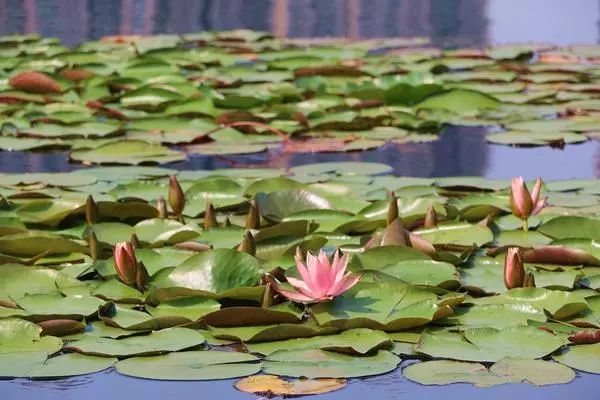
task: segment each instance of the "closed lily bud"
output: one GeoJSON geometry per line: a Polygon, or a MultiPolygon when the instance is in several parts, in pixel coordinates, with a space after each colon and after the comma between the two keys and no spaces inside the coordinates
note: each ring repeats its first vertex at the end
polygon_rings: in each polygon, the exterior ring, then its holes
{"type": "Polygon", "coordinates": [[[92,225],[98,222],[99,218],[99,212],[98,207],[91,194],[87,198],[85,208],[85,214],[86,222],[88,225],[92,225]]]}
{"type": "Polygon", "coordinates": [[[527,272],[525,275],[523,283],[523,287],[536,287],[535,282],[534,274],[530,272],[527,272]]]}
{"type": "Polygon", "coordinates": [[[525,278],[525,272],[523,264],[523,259],[519,248],[515,247],[510,247],[512,248],[508,248],[505,260],[504,269],[504,282],[507,289],[511,289],[516,288],[523,287],[524,282],[525,278]]]}
{"type": "Polygon", "coordinates": [[[424,225],[425,228],[432,228],[437,226],[438,224],[438,218],[437,213],[434,207],[433,206],[429,206],[425,216],[424,225]]]}
{"type": "Polygon", "coordinates": [[[260,211],[257,204],[255,200],[250,201],[250,207],[246,218],[245,227],[247,229],[260,229],[260,211]]]}
{"type": "Polygon", "coordinates": [[[274,303],[274,298],[275,292],[272,287],[271,283],[267,282],[265,286],[265,287],[262,298],[261,303],[262,308],[267,308],[271,307],[274,303]]]}
{"type": "Polygon", "coordinates": [[[167,209],[166,202],[163,196],[161,196],[163,195],[159,196],[157,200],[157,204],[158,218],[165,219],[168,217],[168,213],[167,209]]]}
{"type": "Polygon", "coordinates": [[[184,193],[176,177],[170,175],[169,180],[168,201],[170,206],[176,215],[181,215],[185,206],[185,198],[184,193]]]}
{"type": "Polygon", "coordinates": [[[256,245],[255,240],[250,230],[246,230],[244,237],[244,238],[241,243],[237,246],[237,251],[242,252],[244,252],[254,256],[256,253],[256,245]]]}
{"type": "Polygon", "coordinates": [[[407,232],[404,227],[403,222],[399,217],[397,219],[389,223],[382,233],[382,235],[377,238],[381,240],[380,241],[379,246],[402,246],[404,247],[408,245],[407,240],[407,232]]]}
{"type": "Polygon", "coordinates": [[[389,203],[386,216],[386,224],[388,225],[394,222],[399,216],[399,212],[397,203],[397,199],[394,193],[390,192],[388,198],[389,196],[389,203]]]}
{"type": "Polygon", "coordinates": [[[150,278],[149,274],[145,266],[142,262],[137,263],[136,280],[136,286],[140,291],[144,291],[147,286],[149,282],[150,278]]]}
{"type": "Polygon", "coordinates": [[[425,254],[426,254],[435,259],[437,256],[437,251],[433,245],[427,240],[423,238],[419,235],[415,233],[409,232],[408,236],[410,243],[410,247],[420,251],[425,254]]]}
{"type": "Polygon", "coordinates": [[[88,237],[88,246],[91,258],[94,260],[96,260],[100,259],[101,253],[101,245],[98,240],[94,232],[92,231],[91,231],[88,237]]]}
{"type": "Polygon", "coordinates": [[[204,229],[209,229],[218,227],[218,224],[216,216],[216,212],[211,202],[209,200],[206,204],[204,219],[204,229]]]}
{"type": "Polygon", "coordinates": [[[274,298],[277,293],[274,289],[277,285],[276,279],[269,273],[265,273],[261,279],[260,284],[265,286],[265,288],[261,302],[261,306],[264,308],[268,308],[274,304],[274,298]]]}
{"type": "Polygon", "coordinates": [[[134,249],[130,242],[122,242],[116,244],[114,251],[115,267],[117,273],[120,279],[126,284],[131,285],[136,283],[137,271],[137,262],[134,249]]]}

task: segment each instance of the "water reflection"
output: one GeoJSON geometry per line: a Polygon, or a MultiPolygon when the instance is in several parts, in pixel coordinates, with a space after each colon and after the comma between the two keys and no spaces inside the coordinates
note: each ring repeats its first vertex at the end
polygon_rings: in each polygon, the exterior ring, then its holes
{"type": "MultiPolygon", "coordinates": [[[[595,140],[576,145],[567,145],[563,150],[546,147],[528,148],[515,148],[497,145],[490,145],[485,142],[486,129],[470,127],[449,127],[444,130],[437,141],[428,143],[390,144],[378,149],[359,152],[292,154],[275,151],[248,155],[232,156],[192,156],[186,161],[165,165],[171,168],[182,169],[203,169],[208,170],[233,167],[252,168],[268,167],[273,168],[286,168],[302,164],[333,161],[358,161],[381,162],[392,166],[395,174],[407,176],[427,177],[446,176],[468,176],[479,175],[492,178],[509,178],[516,175],[522,175],[529,179],[542,175],[545,179],[592,178],[600,175],[600,147],[595,140]]],[[[0,152],[0,172],[49,172],[68,171],[85,167],[81,164],[68,162],[68,152],[62,151],[47,152],[0,152]]]]}
{"type": "Polygon", "coordinates": [[[598,2],[594,0],[580,0],[574,3],[557,0],[532,0],[525,4],[518,0],[330,0],[112,0],[0,0],[0,35],[21,32],[38,32],[46,36],[55,36],[70,45],[116,33],[181,33],[194,31],[245,28],[272,31],[280,36],[301,37],[342,36],[354,38],[363,37],[428,36],[438,45],[457,46],[480,46],[488,43],[540,41],[554,43],[595,43],[598,39],[598,2]],[[542,24],[535,23],[542,20],[554,22],[542,24]]]}

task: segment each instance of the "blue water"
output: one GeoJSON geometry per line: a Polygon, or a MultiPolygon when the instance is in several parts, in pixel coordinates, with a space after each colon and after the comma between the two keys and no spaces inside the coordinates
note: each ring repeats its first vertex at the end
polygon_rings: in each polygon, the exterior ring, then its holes
{"type": "MultiPolygon", "coordinates": [[[[233,386],[236,380],[228,380],[201,382],[155,381],[126,377],[109,370],[98,374],[51,381],[31,381],[22,379],[0,382],[0,392],[2,400],[56,400],[159,399],[196,399],[209,398],[214,400],[229,399],[258,399],[256,395],[239,392],[233,386]]],[[[527,384],[509,384],[486,388],[477,388],[469,384],[456,384],[440,386],[423,386],[405,379],[401,373],[400,368],[391,373],[369,378],[349,380],[348,386],[336,392],[310,397],[315,399],[334,400],[382,399],[415,400],[419,399],[468,400],[482,399],[489,400],[559,400],[583,398],[593,400],[600,398],[600,380],[597,375],[579,373],[573,382],[567,385],[551,385],[540,387],[527,384]]]]}

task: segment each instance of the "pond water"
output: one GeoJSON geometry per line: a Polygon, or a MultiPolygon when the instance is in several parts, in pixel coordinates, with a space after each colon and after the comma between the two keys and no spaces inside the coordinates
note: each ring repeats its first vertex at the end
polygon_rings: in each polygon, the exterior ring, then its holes
{"type": "MultiPolygon", "coordinates": [[[[331,0],[327,1],[307,0],[175,0],[0,0],[0,34],[37,32],[45,36],[56,36],[69,46],[105,35],[121,33],[179,33],[215,29],[247,28],[272,31],[279,35],[293,37],[345,36],[352,37],[430,36],[435,45],[447,47],[523,42],[543,42],[563,45],[599,43],[598,21],[600,5],[596,0],[561,1],[537,0],[455,0],[331,0]]],[[[518,174],[530,178],[542,175],[545,179],[592,178],[600,175],[600,145],[595,140],[561,149],[541,148],[514,148],[487,144],[484,139],[485,128],[448,127],[439,140],[431,143],[388,146],[375,150],[353,153],[302,155],[267,154],[224,158],[197,156],[172,166],[179,169],[212,169],[230,166],[283,167],[322,161],[375,161],[393,165],[395,174],[426,177],[459,175],[479,175],[492,178],[508,178],[518,174]]],[[[93,375],[50,381],[8,380],[0,382],[0,397],[4,400],[31,399],[95,399],[139,397],[144,399],[207,396],[212,398],[247,399],[254,397],[232,389],[233,381],[205,382],[163,382],[128,378],[111,371],[93,375]]],[[[511,397],[534,399],[561,399],[580,396],[589,398],[600,390],[600,380],[594,375],[580,373],[572,384],[539,388],[524,384],[478,389],[464,383],[438,387],[425,387],[403,379],[399,369],[393,373],[377,377],[351,381],[347,389],[318,397],[328,399],[357,399],[367,397],[392,399],[415,398],[472,399],[484,396],[489,400],[511,397]]],[[[0,172],[47,171],[65,171],[83,167],[68,162],[65,152],[41,153],[0,152],[0,172]]]]}
{"type": "MultiPolygon", "coordinates": [[[[491,178],[510,178],[516,175],[521,175],[527,178],[535,178],[541,176],[548,180],[575,178],[593,178],[600,175],[600,144],[594,140],[575,145],[568,145],[561,149],[554,149],[549,147],[521,148],[489,144],[485,140],[486,128],[476,127],[448,127],[442,133],[439,140],[420,144],[387,145],[381,148],[360,152],[338,153],[290,154],[269,152],[252,155],[219,157],[196,155],[183,162],[169,164],[169,167],[180,169],[214,169],[230,167],[263,167],[284,168],[302,164],[331,161],[361,161],[380,162],[392,166],[396,175],[426,177],[453,176],[483,176],[491,178]]],[[[63,151],[26,153],[20,152],[4,152],[0,158],[0,172],[33,172],[68,171],[84,167],[80,164],[68,162],[68,152],[63,151]]]]}

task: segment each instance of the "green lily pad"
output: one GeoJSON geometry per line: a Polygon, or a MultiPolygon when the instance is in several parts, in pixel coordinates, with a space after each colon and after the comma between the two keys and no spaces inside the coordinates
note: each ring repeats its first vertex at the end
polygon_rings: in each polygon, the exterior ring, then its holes
{"type": "Polygon", "coordinates": [[[538,227],[538,231],[545,235],[555,239],[581,238],[594,239],[600,239],[600,220],[584,217],[572,216],[556,217],[538,227]]]}
{"type": "Polygon", "coordinates": [[[422,334],[419,342],[415,347],[416,351],[432,356],[467,361],[480,361],[495,362],[507,357],[530,359],[541,358],[561,347],[564,343],[563,339],[545,331],[529,326],[517,326],[499,330],[492,328],[475,328],[467,330],[463,334],[445,331],[426,331],[422,334]]]}
{"type": "Polygon", "coordinates": [[[530,304],[536,308],[546,310],[556,319],[561,320],[575,315],[589,309],[585,299],[586,295],[591,295],[586,291],[568,292],[538,288],[515,288],[507,291],[502,295],[491,297],[475,299],[473,302],[477,304],[530,304]]]}
{"type": "Polygon", "coordinates": [[[339,334],[331,335],[318,336],[310,338],[301,338],[277,341],[262,343],[250,344],[246,346],[250,352],[262,354],[268,356],[278,351],[291,350],[316,349],[321,349],[349,354],[359,354],[364,355],[375,349],[388,348],[391,346],[391,341],[385,333],[368,329],[350,329],[339,334]]]}
{"type": "Polygon", "coordinates": [[[248,354],[234,352],[212,351],[190,351],[150,357],[135,357],[120,361],[116,364],[116,368],[119,373],[130,376],[149,379],[174,380],[204,380],[227,379],[252,375],[260,371],[261,365],[256,357],[248,354]]]}
{"type": "Polygon", "coordinates": [[[575,369],[591,373],[600,374],[600,343],[594,344],[570,346],[562,351],[552,356],[554,360],[575,369]]]}
{"type": "Polygon", "coordinates": [[[460,306],[455,309],[453,314],[439,321],[440,324],[458,325],[462,327],[472,328],[477,327],[489,327],[497,329],[502,329],[513,326],[522,325],[526,325],[528,321],[532,320],[537,321],[546,321],[546,317],[543,312],[529,304],[496,304],[476,305],[468,307],[464,306],[460,306]]]}
{"type": "MultiPolygon", "coordinates": [[[[40,336],[43,328],[31,322],[19,319],[8,318],[0,320],[0,354],[25,352],[30,353],[42,353],[48,355],[57,352],[62,348],[63,344],[62,340],[53,336],[40,336]]],[[[40,358],[36,356],[35,359],[40,358]]]]}
{"type": "Polygon", "coordinates": [[[145,336],[137,336],[124,338],[119,340],[101,337],[86,337],[69,343],[67,348],[81,353],[91,355],[124,357],[128,356],[145,355],[150,355],[182,350],[198,346],[204,342],[204,337],[196,331],[185,328],[171,328],[153,332],[145,336]]]}
{"type": "Polygon", "coordinates": [[[71,353],[49,358],[44,362],[28,371],[25,376],[32,378],[44,378],[63,377],[90,374],[102,371],[113,366],[117,360],[114,358],[89,356],[75,353],[71,353]]]}
{"type": "Polygon", "coordinates": [[[284,350],[275,352],[265,359],[262,369],[263,373],[295,377],[318,378],[343,378],[360,377],[380,374],[394,370],[400,361],[398,357],[387,351],[381,350],[371,356],[357,357],[315,349],[306,350],[284,350]]]}
{"type": "Polygon", "coordinates": [[[474,225],[462,223],[453,223],[449,224],[445,224],[432,228],[415,230],[419,235],[433,244],[445,244],[469,247],[473,245],[481,246],[492,241],[494,237],[490,229],[481,225],[474,225]]]}
{"type": "Polygon", "coordinates": [[[240,287],[256,285],[262,273],[259,263],[255,258],[247,254],[228,249],[218,249],[204,252],[189,258],[177,267],[168,275],[167,279],[170,285],[187,288],[212,292],[219,292],[240,287]]]}
{"type": "Polygon", "coordinates": [[[453,311],[450,307],[437,299],[436,294],[407,285],[392,284],[367,286],[363,284],[362,286],[355,286],[356,290],[344,294],[327,303],[323,303],[313,306],[310,311],[319,325],[336,327],[344,329],[355,328],[366,328],[393,331],[421,326],[431,321],[445,317],[453,311]]]}
{"type": "Polygon", "coordinates": [[[136,165],[144,163],[165,163],[184,160],[186,158],[184,154],[160,145],[139,141],[132,140],[130,141],[122,141],[114,143],[109,143],[94,149],[85,149],[73,151],[70,155],[70,159],[89,164],[123,164],[136,165]]]}
{"type": "Polygon", "coordinates": [[[479,387],[486,387],[509,383],[527,382],[537,386],[553,384],[568,383],[575,378],[574,372],[560,364],[541,360],[530,360],[513,358],[500,360],[488,369],[483,364],[454,361],[450,360],[436,360],[412,364],[403,369],[403,375],[410,380],[426,385],[441,385],[455,383],[471,383],[479,387]]]}

